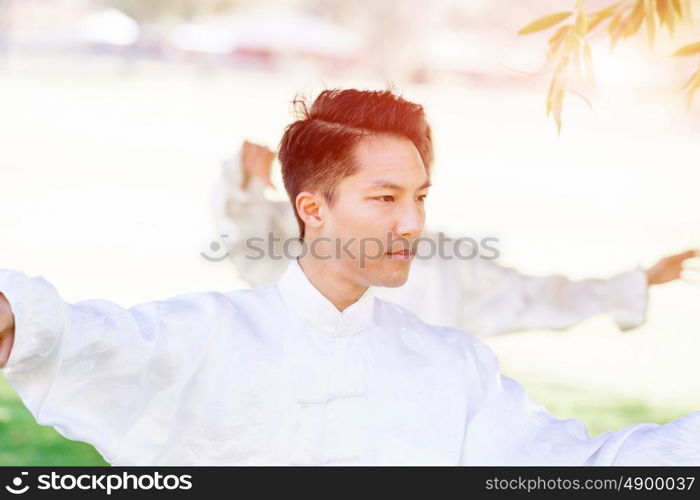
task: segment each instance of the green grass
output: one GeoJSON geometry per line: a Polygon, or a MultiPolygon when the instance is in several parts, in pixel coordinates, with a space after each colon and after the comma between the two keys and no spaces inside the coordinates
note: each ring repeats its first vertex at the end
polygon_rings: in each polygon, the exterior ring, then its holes
{"type": "Polygon", "coordinates": [[[106,463],[92,446],[81,442],[72,441],[65,438],[52,428],[38,425],[31,414],[26,408],[8,383],[0,375],[0,466],[17,465],[74,465],[79,466],[106,465],[106,463]]]}
{"type": "Polygon", "coordinates": [[[564,419],[575,418],[587,423],[590,436],[595,436],[606,431],[617,431],[629,425],[639,423],[651,423],[664,424],[690,413],[694,408],[657,407],[639,399],[615,397],[610,395],[596,393],[589,390],[551,383],[538,382],[527,384],[528,393],[532,399],[542,405],[550,412],[560,418],[564,419]]]}
{"type": "MultiPolygon", "coordinates": [[[[33,417],[24,406],[14,391],[0,376],[0,466],[13,465],[105,465],[104,461],[93,447],[87,444],[66,439],[52,428],[37,425],[33,417]]],[[[618,430],[627,425],[642,422],[665,423],[686,414],[689,410],[673,408],[654,408],[642,401],[627,399],[618,399],[560,385],[539,383],[527,385],[531,397],[560,418],[577,418],[587,423],[592,436],[607,430],[618,430]]]]}

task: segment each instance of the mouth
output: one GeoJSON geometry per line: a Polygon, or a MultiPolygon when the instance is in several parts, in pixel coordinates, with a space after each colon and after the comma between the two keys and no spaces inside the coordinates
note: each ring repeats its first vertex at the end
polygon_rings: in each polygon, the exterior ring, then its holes
{"type": "Polygon", "coordinates": [[[402,250],[387,253],[388,258],[392,259],[401,260],[409,260],[413,255],[413,254],[410,250],[406,249],[402,250]]]}

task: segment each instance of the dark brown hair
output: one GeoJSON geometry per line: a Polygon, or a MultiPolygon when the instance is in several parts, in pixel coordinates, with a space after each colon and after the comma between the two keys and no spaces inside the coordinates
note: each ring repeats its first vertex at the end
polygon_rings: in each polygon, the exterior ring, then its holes
{"type": "Polygon", "coordinates": [[[284,184],[291,201],[300,228],[300,238],[304,238],[304,224],[296,210],[295,201],[298,194],[305,190],[320,190],[329,205],[333,203],[336,186],[342,178],[353,174],[357,168],[353,159],[354,148],[363,137],[379,135],[387,135],[405,138],[411,141],[418,151],[428,174],[433,160],[431,131],[422,106],[406,100],[389,90],[371,91],[352,89],[331,89],[322,91],[309,108],[302,98],[293,101],[299,119],[286,127],[278,152],[284,184]]]}

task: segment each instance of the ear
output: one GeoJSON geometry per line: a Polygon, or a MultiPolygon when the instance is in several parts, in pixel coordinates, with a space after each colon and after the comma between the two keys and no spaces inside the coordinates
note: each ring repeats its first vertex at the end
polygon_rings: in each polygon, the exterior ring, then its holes
{"type": "Polygon", "coordinates": [[[323,222],[323,218],[321,210],[323,202],[322,197],[318,194],[306,191],[302,191],[297,196],[295,200],[295,207],[297,212],[307,228],[311,227],[316,228],[320,227],[323,222]]]}

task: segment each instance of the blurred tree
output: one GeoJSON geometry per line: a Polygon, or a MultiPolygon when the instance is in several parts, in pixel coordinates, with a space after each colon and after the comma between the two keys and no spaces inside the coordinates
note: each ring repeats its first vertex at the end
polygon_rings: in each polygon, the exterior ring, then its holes
{"type": "Polygon", "coordinates": [[[118,9],[140,21],[150,21],[168,17],[189,20],[198,15],[214,14],[229,11],[253,3],[249,0],[99,0],[104,5],[118,9]]]}
{"type": "MultiPolygon", "coordinates": [[[[520,30],[518,34],[525,35],[553,28],[558,26],[549,40],[546,55],[548,68],[553,68],[553,75],[547,97],[546,114],[552,114],[559,132],[561,128],[561,115],[565,91],[571,91],[568,85],[570,78],[585,79],[588,84],[594,84],[593,64],[589,42],[594,33],[604,30],[605,35],[610,39],[611,51],[620,38],[629,38],[636,34],[645,26],[650,48],[655,43],[657,31],[666,27],[672,37],[675,33],[677,28],[683,25],[689,27],[694,23],[691,8],[691,0],[624,0],[616,2],[600,10],[589,12],[585,9],[586,0],[576,0],[573,11],[559,12],[537,19],[520,30]],[[561,25],[567,19],[572,22],[561,25]]],[[[698,57],[697,67],[683,87],[687,94],[689,107],[692,102],[693,95],[700,87],[700,57],[698,57]]],[[[700,40],[680,48],[672,55],[681,57],[700,56],[700,40]]]]}
{"type": "Polygon", "coordinates": [[[10,27],[10,20],[11,18],[9,14],[10,8],[10,2],[5,0],[0,0],[0,56],[3,56],[8,51],[9,39],[8,34],[10,27]]]}

